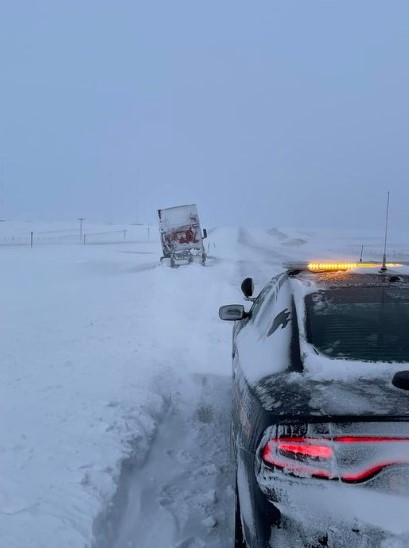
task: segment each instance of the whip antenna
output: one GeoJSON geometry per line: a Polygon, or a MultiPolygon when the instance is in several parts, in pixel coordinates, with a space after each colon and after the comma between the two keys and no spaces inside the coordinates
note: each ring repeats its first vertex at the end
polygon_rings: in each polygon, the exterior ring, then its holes
{"type": "Polygon", "coordinates": [[[386,217],[385,228],[384,247],[382,265],[382,266],[380,270],[381,272],[385,272],[387,270],[386,265],[386,254],[387,238],[388,224],[389,204],[389,197],[390,193],[388,190],[387,194],[387,198],[386,217]]]}

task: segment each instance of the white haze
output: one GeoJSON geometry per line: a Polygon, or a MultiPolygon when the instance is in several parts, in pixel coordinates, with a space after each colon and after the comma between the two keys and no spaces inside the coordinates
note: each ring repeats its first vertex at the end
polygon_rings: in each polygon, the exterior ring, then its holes
{"type": "Polygon", "coordinates": [[[157,208],[195,201],[207,225],[297,226],[382,229],[387,189],[391,190],[391,225],[397,230],[407,230],[406,210],[409,196],[407,150],[409,75],[407,62],[409,51],[408,0],[329,1],[325,0],[283,2],[263,0],[255,4],[239,0],[192,2],[185,0],[144,2],[95,0],[65,2],[20,0],[3,5],[0,20],[0,58],[1,66],[0,139],[1,219],[74,219],[79,216],[101,221],[152,222],[157,208]]]}

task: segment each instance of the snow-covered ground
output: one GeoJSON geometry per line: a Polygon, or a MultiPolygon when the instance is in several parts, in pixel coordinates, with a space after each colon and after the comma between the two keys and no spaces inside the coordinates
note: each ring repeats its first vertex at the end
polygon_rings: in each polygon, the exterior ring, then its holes
{"type": "MultiPolygon", "coordinates": [[[[253,275],[258,288],[281,269],[282,261],[297,258],[358,258],[362,242],[372,254],[382,250],[382,234],[356,234],[276,229],[217,228],[210,231],[206,243],[211,257],[206,267],[195,265],[171,269],[159,263],[160,247],[156,229],[138,226],[84,225],[88,245],[79,244],[79,223],[42,224],[1,222],[0,226],[1,283],[0,486],[0,539],[4,548],[162,548],[227,547],[233,542],[233,495],[229,440],[231,325],[218,320],[218,306],[232,302],[241,302],[240,283],[244,276],[253,275]],[[30,248],[30,231],[34,232],[34,247],[30,248]]],[[[390,248],[394,258],[405,252],[402,238],[392,237],[390,248]]]]}

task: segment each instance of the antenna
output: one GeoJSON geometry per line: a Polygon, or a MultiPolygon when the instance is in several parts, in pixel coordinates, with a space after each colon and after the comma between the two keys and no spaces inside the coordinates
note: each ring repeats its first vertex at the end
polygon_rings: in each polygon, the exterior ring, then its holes
{"type": "Polygon", "coordinates": [[[385,228],[384,247],[383,258],[382,262],[382,266],[380,270],[380,272],[384,272],[387,270],[386,265],[386,254],[387,238],[388,224],[389,204],[389,199],[390,193],[388,190],[387,194],[387,198],[386,217],[385,228]]]}
{"type": "Polygon", "coordinates": [[[364,246],[362,243],[361,248],[360,258],[359,262],[362,263],[363,252],[364,246]]]}

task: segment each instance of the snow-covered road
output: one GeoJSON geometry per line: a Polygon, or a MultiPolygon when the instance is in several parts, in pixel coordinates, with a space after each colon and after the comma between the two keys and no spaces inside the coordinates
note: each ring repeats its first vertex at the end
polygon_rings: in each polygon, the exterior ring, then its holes
{"type": "Polygon", "coordinates": [[[124,466],[121,488],[113,504],[96,528],[96,547],[101,548],[152,547],[198,547],[211,546],[223,548],[231,539],[233,498],[229,443],[229,420],[230,384],[226,376],[212,375],[194,375],[183,383],[183,391],[176,389],[172,398],[170,407],[158,429],[157,435],[151,446],[147,460],[142,466],[124,466]]]}
{"type": "Polygon", "coordinates": [[[241,302],[240,281],[253,274],[258,290],[267,279],[281,270],[282,261],[292,257],[303,258],[325,248],[327,258],[338,249],[351,253],[355,249],[344,239],[327,238],[322,244],[322,235],[282,230],[222,228],[210,230],[208,244],[211,257],[206,268],[196,265],[171,269],[159,263],[160,252],[158,240],[115,243],[88,246],[56,241],[40,246],[2,246],[1,322],[0,449],[0,545],[9,548],[136,548],[228,547],[232,541],[233,511],[232,471],[230,464],[229,431],[231,326],[218,320],[218,307],[229,302],[241,302]]]}

